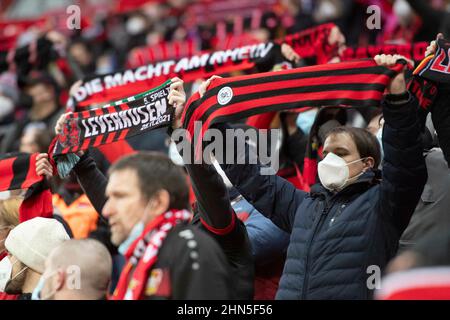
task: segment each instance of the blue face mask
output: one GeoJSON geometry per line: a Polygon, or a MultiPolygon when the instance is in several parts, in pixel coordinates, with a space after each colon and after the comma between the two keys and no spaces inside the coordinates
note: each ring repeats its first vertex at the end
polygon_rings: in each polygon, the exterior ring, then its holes
{"type": "Polygon", "coordinates": [[[304,134],[309,134],[317,113],[317,109],[312,109],[307,111],[306,111],[299,114],[297,118],[296,123],[298,128],[301,129],[304,134]]]}
{"type": "Polygon", "coordinates": [[[118,248],[118,252],[123,255],[127,252],[132,243],[142,234],[145,228],[145,224],[141,221],[136,224],[131,231],[129,236],[128,237],[118,248]]]}

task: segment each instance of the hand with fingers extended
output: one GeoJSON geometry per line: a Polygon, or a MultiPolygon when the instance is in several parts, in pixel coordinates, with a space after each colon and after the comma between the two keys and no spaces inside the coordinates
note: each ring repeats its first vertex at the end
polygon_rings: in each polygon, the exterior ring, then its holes
{"type": "Polygon", "coordinates": [[[181,127],[181,117],[185,102],[186,102],[186,94],[184,88],[184,81],[177,77],[171,78],[170,92],[169,90],[168,100],[169,104],[175,106],[175,112],[174,119],[172,123],[172,128],[175,129],[181,127]]]}
{"type": "MultiPolygon", "coordinates": [[[[404,73],[405,67],[402,72],[398,73],[391,81],[387,88],[388,92],[391,94],[403,94],[406,90],[406,83],[404,73]]],[[[375,62],[379,65],[389,67],[394,66],[398,60],[403,59],[409,63],[414,64],[410,60],[400,55],[389,55],[381,54],[374,57],[375,62]]]]}
{"type": "Polygon", "coordinates": [[[296,63],[299,63],[301,59],[300,55],[295,52],[293,48],[289,45],[285,43],[284,42],[281,46],[281,52],[284,58],[288,60],[289,61],[296,63]]]}
{"type": "Polygon", "coordinates": [[[437,40],[442,39],[444,34],[440,33],[438,35],[437,33],[436,39],[430,42],[429,46],[426,49],[425,53],[425,57],[429,56],[430,55],[435,54],[435,53],[437,49],[437,40]]]}
{"type": "Polygon", "coordinates": [[[44,176],[48,179],[51,179],[53,176],[53,168],[49,161],[48,154],[46,153],[40,153],[36,158],[36,174],[39,175],[44,176]]]}

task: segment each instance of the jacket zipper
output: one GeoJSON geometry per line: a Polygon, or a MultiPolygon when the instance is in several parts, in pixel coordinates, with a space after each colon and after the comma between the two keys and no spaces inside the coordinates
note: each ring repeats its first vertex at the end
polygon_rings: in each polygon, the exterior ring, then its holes
{"type": "Polygon", "coordinates": [[[314,228],[313,233],[308,242],[307,253],[305,263],[305,271],[301,299],[305,301],[308,284],[309,276],[309,261],[311,249],[311,245],[314,238],[318,230],[322,224],[328,212],[332,206],[332,202],[330,200],[330,202],[326,204],[319,218],[319,220],[316,224],[314,228]]]}

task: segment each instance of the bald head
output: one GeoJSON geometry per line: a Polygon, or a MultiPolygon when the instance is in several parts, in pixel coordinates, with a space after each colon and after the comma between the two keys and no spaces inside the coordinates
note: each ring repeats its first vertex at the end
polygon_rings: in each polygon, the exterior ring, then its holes
{"type": "Polygon", "coordinates": [[[46,268],[43,276],[46,280],[41,296],[45,296],[52,297],[56,299],[100,299],[105,297],[107,292],[111,277],[112,267],[112,260],[110,255],[105,246],[96,240],[90,239],[85,239],[81,240],[72,240],[66,241],[51,252],[46,261],[46,268]]]}

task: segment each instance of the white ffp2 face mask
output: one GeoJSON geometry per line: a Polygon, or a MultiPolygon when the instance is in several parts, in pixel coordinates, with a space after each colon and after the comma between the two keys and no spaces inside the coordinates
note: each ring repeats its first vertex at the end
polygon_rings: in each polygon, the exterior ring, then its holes
{"type": "Polygon", "coordinates": [[[358,159],[354,161],[348,163],[342,158],[331,152],[322,160],[318,163],[318,172],[319,178],[323,186],[327,189],[331,191],[339,191],[349,184],[357,179],[363,172],[349,179],[349,170],[348,166],[353,163],[364,160],[365,158],[358,159]]]}

